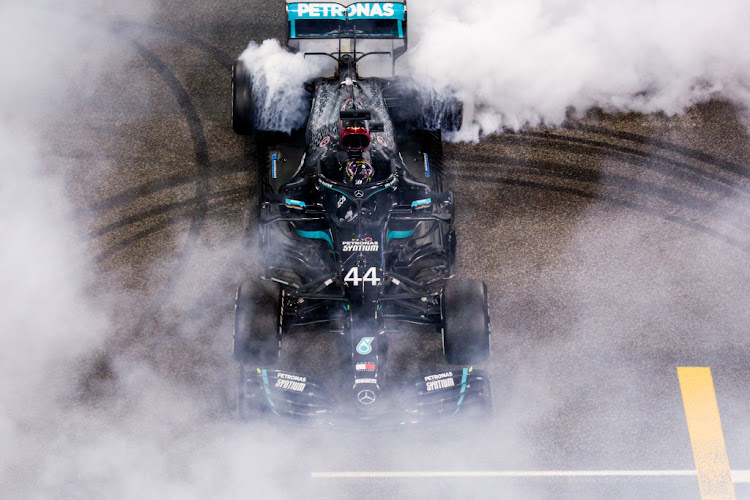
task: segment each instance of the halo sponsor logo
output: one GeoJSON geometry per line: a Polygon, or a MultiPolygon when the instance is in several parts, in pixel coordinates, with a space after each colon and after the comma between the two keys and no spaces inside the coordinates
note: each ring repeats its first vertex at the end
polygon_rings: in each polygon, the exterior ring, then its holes
{"type": "Polygon", "coordinates": [[[359,379],[355,379],[355,385],[364,384],[377,384],[377,379],[371,378],[361,378],[359,379]]]}
{"type": "Polygon", "coordinates": [[[356,371],[375,371],[376,369],[376,364],[374,363],[356,363],[355,367],[356,371]]]}
{"type": "Polygon", "coordinates": [[[368,236],[367,238],[355,239],[348,241],[344,241],[342,251],[347,252],[377,252],[379,249],[379,243],[368,236]]]}

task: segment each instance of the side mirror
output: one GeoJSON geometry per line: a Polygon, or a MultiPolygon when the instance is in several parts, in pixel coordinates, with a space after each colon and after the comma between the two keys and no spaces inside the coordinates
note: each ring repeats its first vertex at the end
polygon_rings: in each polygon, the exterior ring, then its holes
{"type": "Polygon", "coordinates": [[[369,125],[369,130],[372,132],[383,132],[384,130],[384,124],[381,122],[371,122],[369,125]]]}

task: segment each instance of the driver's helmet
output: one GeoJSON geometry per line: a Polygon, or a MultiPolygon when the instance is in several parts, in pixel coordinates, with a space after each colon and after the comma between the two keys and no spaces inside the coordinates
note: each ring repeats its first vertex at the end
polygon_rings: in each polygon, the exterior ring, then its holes
{"type": "Polygon", "coordinates": [[[345,179],[354,185],[363,185],[368,183],[373,179],[374,173],[374,169],[371,164],[361,159],[348,161],[345,165],[344,170],[345,179]]]}

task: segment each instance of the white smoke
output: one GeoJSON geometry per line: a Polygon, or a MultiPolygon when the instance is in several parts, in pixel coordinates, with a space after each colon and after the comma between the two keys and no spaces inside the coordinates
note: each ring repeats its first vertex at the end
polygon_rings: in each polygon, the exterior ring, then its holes
{"type": "Polygon", "coordinates": [[[106,59],[111,48],[92,44],[103,32],[69,16],[52,14],[42,8],[23,8],[5,3],[0,8],[0,131],[0,227],[3,243],[0,247],[0,317],[3,323],[0,338],[0,453],[0,484],[12,485],[23,471],[31,471],[38,462],[29,458],[40,450],[48,433],[37,431],[48,428],[61,401],[68,396],[76,367],[84,355],[96,350],[107,330],[107,317],[93,306],[83,292],[89,272],[84,246],[71,219],[73,208],[66,196],[54,165],[45,160],[39,146],[52,111],[64,105],[66,94],[73,86],[73,74],[95,79],[101,73],[97,66],[106,59]],[[82,47],[90,47],[84,56],[82,47]]]}
{"type": "Polygon", "coordinates": [[[4,124],[0,127],[0,163],[3,167],[3,180],[0,186],[0,229],[3,235],[3,243],[0,247],[0,271],[3,277],[0,287],[0,316],[3,322],[0,343],[0,439],[4,443],[0,452],[0,483],[8,483],[7,469],[29,445],[28,439],[35,439],[21,430],[36,423],[49,412],[49,402],[62,396],[68,371],[77,358],[95,348],[106,323],[104,317],[90,309],[80,295],[81,278],[86,268],[77,239],[65,231],[71,229],[66,217],[71,209],[55,182],[44,176],[32,145],[24,137],[7,130],[4,124]]]}
{"type": "MultiPolygon", "coordinates": [[[[195,242],[181,278],[171,284],[170,297],[139,339],[128,337],[138,316],[149,314],[142,306],[156,299],[124,290],[91,262],[97,244],[86,240],[79,220],[82,201],[69,194],[87,189],[79,184],[105,170],[87,156],[71,159],[76,147],[100,147],[96,140],[68,143],[67,127],[87,133],[87,112],[109,114],[111,109],[90,109],[90,95],[106,87],[113,72],[124,72],[134,55],[132,37],[112,27],[123,21],[147,22],[150,9],[148,3],[82,0],[61,5],[51,0],[28,7],[0,4],[0,203],[0,274],[0,456],[0,496],[10,498],[131,498],[144,495],[172,498],[231,498],[246,492],[271,498],[289,490],[288,477],[277,472],[284,464],[281,456],[295,456],[281,436],[235,424],[230,413],[234,378],[230,336],[233,287],[248,252],[240,230],[211,227],[213,239],[195,242]],[[219,308],[219,318],[204,313],[219,308]]],[[[138,91],[149,86],[125,73],[124,79],[138,91]]],[[[172,269],[175,264],[166,257],[155,265],[172,269]]],[[[149,292],[161,290],[162,282],[143,286],[149,292]]]]}
{"type": "Polygon", "coordinates": [[[561,124],[571,112],[582,113],[595,106],[609,111],[626,111],[678,113],[692,105],[713,98],[724,98],[744,106],[750,105],[750,52],[744,49],[750,45],[750,4],[744,1],[664,0],[603,1],[569,0],[482,0],[471,2],[456,2],[452,0],[409,1],[409,31],[411,46],[401,72],[441,87],[452,87],[466,104],[467,126],[461,138],[471,138],[508,128],[517,129],[524,125],[561,124]]]}
{"type": "MultiPolygon", "coordinates": [[[[678,114],[692,105],[719,97],[744,107],[750,106],[750,53],[744,49],[750,42],[746,26],[750,19],[750,3],[734,0],[703,1],[646,0],[620,1],[553,0],[456,2],[452,0],[412,0],[409,4],[409,52],[397,66],[398,72],[438,89],[451,88],[465,104],[465,128],[455,139],[471,139],[507,128],[517,129],[525,125],[558,125],[571,116],[579,115],[596,106],[611,111],[678,114]]],[[[300,126],[305,116],[302,83],[325,73],[319,57],[305,59],[284,51],[276,41],[267,40],[261,45],[252,43],[242,56],[258,83],[256,91],[262,106],[258,112],[269,129],[284,130],[300,126]]]]}
{"type": "Polygon", "coordinates": [[[256,122],[261,130],[268,130],[290,132],[303,126],[307,117],[310,106],[304,87],[305,83],[324,74],[331,65],[331,61],[322,57],[305,57],[303,53],[293,53],[283,48],[277,40],[265,40],[261,45],[252,41],[239,58],[245,65],[252,78],[253,91],[256,107],[256,122]]]}
{"type": "MultiPolygon", "coordinates": [[[[181,498],[291,495],[290,467],[320,466],[320,449],[331,443],[306,444],[313,458],[302,464],[299,447],[278,434],[237,426],[216,408],[226,394],[204,394],[218,384],[204,380],[223,377],[226,367],[212,359],[189,365],[194,358],[172,360],[185,374],[205,381],[196,385],[158,374],[145,356],[116,352],[111,364],[117,395],[88,405],[74,398],[79,375],[89,367],[80,360],[91,357],[113,333],[107,310],[94,306],[85,290],[91,269],[56,165],[39,152],[46,147],[48,130],[39,129],[47,117],[63,115],[68,92],[96,82],[102,71],[114,71],[126,60],[110,57],[124,48],[109,39],[105,29],[64,16],[3,4],[0,8],[0,110],[0,226],[1,316],[0,358],[0,496],[30,497],[125,498],[154,495],[181,498]]],[[[623,6],[601,2],[421,2],[411,1],[412,70],[442,86],[452,86],[475,112],[470,133],[489,132],[526,123],[560,123],[572,105],[580,112],[594,105],[611,109],[677,112],[696,101],[720,95],[744,104],[748,79],[745,27],[749,12],[743,3],[723,1],[706,8],[699,2],[636,1],[623,6]]],[[[648,273],[630,276],[631,269],[661,258],[638,249],[642,234],[624,222],[615,224],[592,244],[582,227],[559,270],[567,279],[558,287],[572,309],[580,302],[591,320],[612,323],[611,308],[623,300],[620,290],[633,290],[616,318],[624,323],[643,310],[642,285],[648,273]],[[610,248],[609,234],[633,230],[627,251],[610,248]],[[590,289],[591,282],[604,283],[613,275],[608,262],[627,257],[614,271],[617,287],[590,289]]],[[[209,274],[218,267],[231,275],[233,248],[197,248],[176,291],[177,303],[168,305],[184,323],[173,328],[175,339],[140,340],[140,350],[168,358],[177,342],[185,342],[181,352],[194,349],[229,358],[228,326],[200,317],[204,309],[224,302],[227,322],[231,321],[231,294],[221,276],[209,274]]],[[[509,378],[519,396],[501,408],[504,418],[496,435],[482,438],[515,467],[519,458],[532,454],[524,437],[525,421],[563,405],[554,389],[564,389],[566,371],[550,366],[547,356],[562,353],[571,364],[577,362],[576,347],[588,347],[587,333],[578,338],[563,338],[537,350],[533,360],[509,378]]],[[[325,70],[268,42],[251,46],[243,57],[261,75],[266,85],[295,106],[303,82],[325,70]]],[[[386,442],[377,458],[399,467],[457,467],[455,448],[445,449],[429,463],[413,448],[386,442]]],[[[707,288],[720,291],[731,270],[740,268],[739,258],[722,267],[717,273],[710,267],[696,274],[696,282],[717,275],[707,288]]],[[[292,112],[278,122],[284,128],[295,127],[298,112],[272,97],[267,106],[292,112]]],[[[739,344],[746,314],[736,312],[731,341],[739,344]]],[[[721,307],[731,301],[725,297],[703,324],[707,328],[723,318],[721,307]]],[[[355,455],[371,444],[368,437],[354,439],[348,450],[355,455]]],[[[673,267],[655,285],[666,284],[682,275],[680,267],[673,267]]],[[[108,12],[128,13],[134,4],[107,3],[108,12]]],[[[497,244],[490,231],[474,233],[488,246],[497,244]]],[[[607,350],[609,336],[594,337],[596,350],[607,350]]],[[[617,341],[625,351],[629,332],[624,326],[617,341]]],[[[523,360],[528,346],[519,341],[517,360],[523,360]]],[[[657,299],[661,289],[652,286],[644,297],[657,299]]],[[[145,19],[146,6],[138,4],[137,17],[145,19]]],[[[712,247],[703,264],[723,249],[712,247]]],[[[581,324],[580,329],[594,332],[597,325],[581,324]]],[[[576,388],[588,380],[578,371],[576,388]]],[[[652,304],[650,319],[663,311],[652,304]]],[[[677,324],[683,319],[673,311],[670,321],[677,324]]],[[[527,289],[531,301],[540,298],[527,289]]],[[[487,263],[473,262],[478,270],[487,263]]],[[[510,373],[519,365],[508,363],[510,373]]]]}

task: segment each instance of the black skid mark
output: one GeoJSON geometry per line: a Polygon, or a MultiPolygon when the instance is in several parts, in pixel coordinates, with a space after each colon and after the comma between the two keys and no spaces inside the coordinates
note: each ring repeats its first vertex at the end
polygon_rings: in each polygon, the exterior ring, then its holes
{"type": "MultiPolygon", "coordinates": [[[[586,138],[542,132],[531,132],[527,131],[514,135],[514,139],[524,142],[530,147],[534,147],[545,142],[557,142],[555,148],[562,151],[581,154],[594,155],[600,151],[615,153],[621,157],[629,157],[634,159],[638,166],[644,169],[670,175],[675,178],[701,186],[705,186],[706,180],[720,185],[727,194],[737,191],[750,196],[750,189],[737,184],[735,180],[727,179],[705,169],[688,163],[671,159],[661,155],[657,155],[630,147],[617,145],[602,141],[586,138]],[[663,168],[656,168],[661,165],[670,167],[670,171],[663,168]]],[[[711,158],[715,163],[705,161],[708,155],[701,155],[704,159],[700,161],[720,170],[726,170],[719,159],[711,158]]],[[[659,147],[664,150],[679,154],[678,148],[662,148],[658,141],[651,144],[647,144],[644,137],[643,145],[650,145],[659,147]]],[[[739,167],[727,171],[739,175],[739,167]]],[[[696,160],[691,155],[687,157],[696,160]]]]}
{"type": "Polygon", "coordinates": [[[732,246],[745,253],[750,255],[750,249],[748,245],[727,235],[684,218],[676,216],[654,208],[609,196],[574,188],[538,182],[510,179],[481,175],[465,175],[450,173],[447,177],[467,181],[526,188],[569,195],[576,197],[599,201],[649,215],[654,216],[699,232],[732,246]]]}
{"type": "MultiPolygon", "coordinates": [[[[127,21],[110,24],[110,28],[115,35],[126,38],[135,45],[137,34],[145,30],[175,38],[206,52],[214,60],[228,71],[232,69],[233,59],[225,52],[202,40],[190,35],[186,35],[181,31],[140,23],[127,21]]],[[[194,175],[177,174],[127,189],[78,211],[79,217],[95,212],[108,211],[130,202],[136,201],[147,195],[194,182],[194,175]]],[[[154,233],[169,227],[169,223],[163,223],[154,226],[124,240],[119,244],[100,253],[94,262],[100,263],[126,247],[154,233]]],[[[225,162],[215,165],[209,170],[202,172],[207,178],[217,178],[248,170],[243,162],[225,162]]],[[[104,228],[93,231],[89,235],[90,240],[101,236],[109,231],[139,222],[144,218],[159,214],[152,210],[140,214],[127,217],[104,228]]],[[[189,96],[172,72],[169,85],[177,97],[174,88],[178,88],[178,101],[189,102],[189,96]]],[[[150,65],[160,73],[164,80],[164,70],[169,71],[161,61],[154,61],[155,55],[142,46],[138,53],[143,56],[143,50],[148,51],[151,57],[150,65]]],[[[203,148],[207,157],[207,148],[204,143],[203,148]]],[[[188,116],[188,124],[194,123],[188,116]]],[[[191,136],[197,137],[192,129],[191,136]]],[[[195,205],[195,199],[189,202],[195,205]]]]}
{"type": "MultiPolygon", "coordinates": [[[[116,245],[107,249],[99,254],[95,262],[100,263],[106,260],[119,251],[147,237],[171,226],[187,214],[193,218],[197,216],[198,212],[205,215],[205,207],[200,207],[200,200],[193,198],[160,206],[147,211],[123,218],[116,222],[103,227],[92,233],[91,237],[100,237],[110,232],[118,230],[126,226],[140,222],[145,219],[165,215],[171,212],[180,212],[180,216],[171,216],[167,220],[150,226],[146,229],[122,240],[116,245]]],[[[244,201],[247,191],[245,187],[241,187],[209,194],[207,200],[211,209],[232,204],[236,198],[241,197],[244,201]]]]}
{"type": "MultiPolygon", "coordinates": [[[[461,158],[463,164],[475,163],[483,167],[462,166],[455,170],[461,174],[469,174],[473,172],[487,173],[486,165],[494,164],[512,167],[515,173],[589,184],[596,187],[600,187],[601,172],[576,166],[548,161],[529,161],[513,158],[482,155],[468,155],[461,158]]],[[[695,210],[703,215],[709,215],[715,204],[705,199],[689,193],[651,182],[635,179],[608,171],[606,175],[607,181],[606,187],[614,188],[626,193],[640,194],[684,209],[695,210]]],[[[725,222],[750,236],[750,228],[735,221],[731,220],[725,222]]],[[[713,192],[705,186],[702,186],[706,192],[713,192]]],[[[718,191],[723,189],[717,188],[712,191],[718,191]]]]}
{"type": "Polygon", "coordinates": [[[664,150],[679,154],[683,156],[709,165],[744,178],[750,178],[750,169],[746,167],[727,160],[722,159],[699,150],[694,149],[682,146],[666,141],[628,132],[617,131],[601,127],[596,127],[584,126],[579,129],[594,134],[610,137],[651,146],[656,146],[664,150]]]}
{"type": "Polygon", "coordinates": [[[152,300],[133,328],[132,335],[135,339],[142,336],[145,330],[159,313],[169,297],[177,281],[183,274],[196,247],[208,208],[209,186],[207,173],[210,168],[207,140],[201,119],[187,91],[176,76],[163,61],[158,58],[154,53],[136,41],[132,41],[133,45],[140,56],[150,67],[156,71],[172,93],[188,125],[193,146],[196,170],[195,181],[195,209],[193,213],[186,241],[179,254],[179,258],[168,276],[167,282],[162,289],[152,300]]]}

